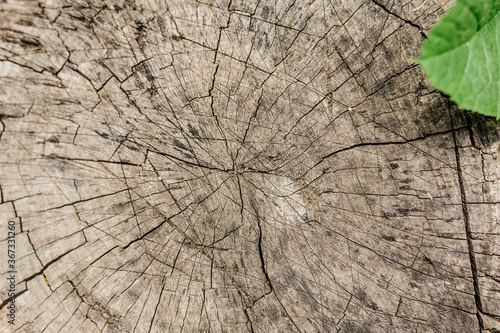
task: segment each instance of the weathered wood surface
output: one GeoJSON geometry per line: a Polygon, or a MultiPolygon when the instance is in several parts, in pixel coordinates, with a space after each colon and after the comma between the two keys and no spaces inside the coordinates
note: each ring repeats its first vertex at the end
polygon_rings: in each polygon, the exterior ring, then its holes
{"type": "Polygon", "coordinates": [[[18,273],[16,326],[6,323],[6,256],[2,258],[0,332],[500,332],[499,168],[497,164],[498,132],[493,122],[461,112],[426,82],[420,67],[411,63],[430,28],[452,3],[448,1],[332,0],[289,1],[207,0],[148,1],[6,0],[0,2],[0,123],[1,253],[6,253],[6,221],[18,217],[18,273]]]}

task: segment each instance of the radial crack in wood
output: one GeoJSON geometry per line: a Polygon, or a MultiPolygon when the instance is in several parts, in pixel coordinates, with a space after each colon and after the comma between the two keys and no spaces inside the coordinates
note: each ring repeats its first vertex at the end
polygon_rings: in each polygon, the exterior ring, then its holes
{"type": "Polygon", "coordinates": [[[0,1],[0,195],[1,251],[8,251],[8,220],[16,225],[16,294],[9,295],[10,269],[4,256],[0,286],[0,332],[500,332],[500,253],[498,128],[493,121],[463,112],[428,84],[420,68],[412,63],[429,29],[453,3],[449,0],[401,2],[386,0],[245,1],[241,0],[193,1],[96,0],[95,1],[0,1]],[[15,325],[9,323],[10,303],[16,304],[15,325]]]}

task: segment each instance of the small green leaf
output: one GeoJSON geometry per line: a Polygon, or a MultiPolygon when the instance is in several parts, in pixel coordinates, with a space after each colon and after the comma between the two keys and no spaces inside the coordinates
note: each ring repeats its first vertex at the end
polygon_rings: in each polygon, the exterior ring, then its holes
{"type": "Polygon", "coordinates": [[[430,32],[422,47],[422,55],[417,61],[423,68],[430,82],[437,88],[448,95],[461,108],[500,118],[499,88],[500,36],[500,0],[457,0],[455,4],[430,32]]]}

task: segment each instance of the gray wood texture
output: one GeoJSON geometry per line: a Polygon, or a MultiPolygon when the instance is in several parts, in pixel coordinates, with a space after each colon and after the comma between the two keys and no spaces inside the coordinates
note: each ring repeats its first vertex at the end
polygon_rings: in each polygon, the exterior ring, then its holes
{"type": "Polygon", "coordinates": [[[413,63],[427,32],[453,3],[447,0],[286,0],[264,1],[242,0],[103,0],[4,0],[0,2],[0,212],[1,228],[0,331],[5,332],[434,332],[500,332],[500,266],[498,132],[495,121],[463,112],[426,82],[422,69],[413,63]],[[16,326],[7,323],[7,220],[17,218],[16,326]]]}

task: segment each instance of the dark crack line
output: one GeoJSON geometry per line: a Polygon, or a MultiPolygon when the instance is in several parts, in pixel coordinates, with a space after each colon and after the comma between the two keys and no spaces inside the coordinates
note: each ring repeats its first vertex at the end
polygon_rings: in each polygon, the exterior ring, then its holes
{"type": "Polygon", "coordinates": [[[14,300],[21,295],[27,291],[28,291],[28,288],[27,288],[12,296],[8,298],[0,304],[0,310],[6,305],[13,300],[14,300]]]}
{"type": "Polygon", "coordinates": [[[453,136],[455,151],[457,173],[460,190],[461,205],[464,218],[464,224],[466,235],[468,250],[470,264],[473,282],[475,303],[477,312],[476,313],[481,333],[484,328],[483,321],[480,315],[483,311],[482,303],[480,295],[479,283],[477,273],[477,267],[474,250],[474,246],[472,240],[473,238],[470,226],[470,217],[466,197],[464,181],[462,171],[462,166],[461,164],[459,147],[457,143],[457,138],[456,131],[454,131],[453,136]]]}
{"type": "Polygon", "coordinates": [[[381,8],[386,12],[389,14],[394,16],[403,21],[411,26],[416,28],[418,29],[420,34],[425,38],[427,38],[426,34],[422,31],[424,30],[420,25],[416,24],[411,21],[406,19],[395,13],[391,11],[385,6],[380,3],[376,0],[371,0],[371,2],[375,4],[381,8]]]}
{"type": "Polygon", "coordinates": [[[403,141],[377,142],[368,142],[356,144],[335,151],[324,156],[314,165],[307,171],[306,171],[302,177],[311,170],[316,167],[324,161],[329,158],[335,155],[352,149],[371,146],[379,146],[398,145],[409,144],[413,142],[424,140],[430,137],[445,135],[450,133],[454,134],[459,131],[467,127],[460,127],[460,128],[439,132],[428,134],[422,136],[407,140],[403,141]]]}

